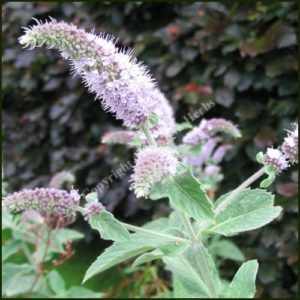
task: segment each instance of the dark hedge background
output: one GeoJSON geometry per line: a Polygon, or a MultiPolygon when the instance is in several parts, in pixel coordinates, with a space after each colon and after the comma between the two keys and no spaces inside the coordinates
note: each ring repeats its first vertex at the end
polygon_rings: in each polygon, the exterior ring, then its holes
{"type": "MultiPolygon", "coordinates": [[[[297,44],[298,8],[296,3],[290,2],[264,4],[260,3],[220,3],[215,2],[183,4],[179,3],[81,3],[11,2],[2,5],[2,40],[3,44],[2,69],[3,99],[2,125],[4,173],[11,192],[26,187],[46,186],[51,176],[62,169],[68,169],[75,173],[77,180],[75,186],[81,190],[95,186],[115,168],[132,157],[132,152],[117,146],[112,148],[100,144],[100,138],[106,130],[120,125],[112,116],[103,112],[99,102],[92,102],[93,96],[87,93],[78,80],[70,75],[68,66],[55,51],[37,49],[30,51],[21,49],[16,39],[22,34],[21,27],[32,23],[31,17],[44,19],[48,16],[76,23],[87,30],[95,28],[97,33],[103,31],[119,36],[119,44],[134,47],[136,56],[148,64],[160,87],[167,95],[176,111],[177,122],[184,122],[184,116],[200,107],[203,103],[213,100],[217,103],[204,117],[224,117],[236,122],[242,130],[243,138],[237,142],[236,152],[224,163],[225,177],[230,178],[222,183],[220,192],[229,190],[247,178],[258,166],[255,162],[255,154],[269,146],[280,143],[291,121],[296,121],[298,108],[297,100],[298,48],[297,44]]],[[[265,228],[234,238],[249,258],[258,257],[260,263],[257,297],[295,297],[297,290],[298,237],[297,218],[298,173],[292,168],[279,177],[273,187],[276,194],[276,202],[284,207],[284,213],[281,218],[265,228]]],[[[167,209],[163,202],[149,203],[138,201],[128,191],[127,175],[114,184],[103,197],[103,202],[120,217],[130,222],[144,222],[153,216],[166,213],[167,209]]],[[[232,276],[237,266],[225,261],[224,270],[231,270],[224,275],[232,276]]],[[[87,232],[86,244],[89,249],[94,236],[87,232]]],[[[75,226],[87,231],[80,221],[75,226]]],[[[94,257],[102,250],[98,250],[94,257]]]]}

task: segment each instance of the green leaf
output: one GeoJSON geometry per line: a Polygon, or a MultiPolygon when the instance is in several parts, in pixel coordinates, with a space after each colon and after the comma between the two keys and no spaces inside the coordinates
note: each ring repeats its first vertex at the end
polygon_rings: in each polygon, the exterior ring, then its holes
{"type": "Polygon", "coordinates": [[[222,239],[222,240],[213,241],[210,245],[209,248],[210,252],[214,255],[222,257],[226,259],[230,259],[238,261],[244,261],[245,259],[244,255],[241,251],[233,242],[226,240],[222,239]]]}
{"type": "Polygon", "coordinates": [[[167,196],[167,193],[165,188],[163,184],[159,182],[152,187],[149,194],[149,198],[152,200],[157,200],[168,197],[167,196]]]}
{"type": "Polygon", "coordinates": [[[94,215],[90,217],[89,222],[91,227],[94,229],[98,230],[102,238],[107,240],[120,241],[120,242],[129,240],[130,239],[130,235],[127,229],[116,219],[114,217],[111,213],[105,210],[103,210],[98,214],[94,215]]]}
{"type": "Polygon", "coordinates": [[[263,152],[258,152],[260,153],[257,153],[256,157],[256,161],[261,164],[265,163],[264,162],[263,156],[264,158],[263,152]]]}
{"type": "Polygon", "coordinates": [[[266,188],[270,186],[274,181],[276,176],[276,171],[274,167],[272,166],[266,166],[264,169],[265,173],[269,176],[261,182],[260,185],[261,188],[266,188]]]}
{"type": "Polygon", "coordinates": [[[157,124],[159,120],[158,115],[156,113],[152,113],[148,119],[148,122],[150,126],[149,127],[151,128],[157,124]]]}
{"type": "Polygon", "coordinates": [[[8,263],[3,265],[2,272],[2,294],[8,297],[14,296],[25,293],[29,290],[35,277],[32,271],[32,267],[28,264],[18,264],[8,263]]]}
{"type": "Polygon", "coordinates": [[[94,192],[87,194],[85,197],[86,201],[89,203],[99,202],[98,201],[98,197],[96,192],[94,192]]]}
{"type": "Polygon", "coordinates": [[[132,268],[134,268],[142,264],[155,260],[162,258],[165,255],[158,249],[155,250],[147,253],[145,253],[143,254],[136,259],[132,265],[132,268]]]}
{"type": "Polygon", "coordinates": [[[188,122],[184,122],[182,123],[176,124],[176,131],[179,132],[189,129],[193,128],[192,124],[188,122]]]}
{"type": "MultiPolygon", "coordinates": [[[[270,222],[278,216],[282,210],[280,206],[273,207],[274,197],[272,194],[260,189],[249,190],[251,189],[246,189],[241,191],[225,209],[216,215],[216,225],[207,229],[208,232],[212,232],[227,236],[233,235],[245,231],[256,229],[265,225],[270,222]]],[[[216,211],[218,207],[230,193],[222,196],[216,201],[216,211]]]]}
{"type": "Polygon", "coordinates": [[[101,298],[103,294],[99,292],[94,292],[86,288],[82,287],[79,287],[75,286],[77,287],[72,287],[65,292],[64,294],[60,295],[60,297],[65,298],[101,298]]]}
{"type": "Polygon", "coordinates": [[[60,274],[55,270],[53,270],[49,272],[48,277],[49,284],[51,288],[56,295],[60,295],[64,293],[66,290],[66,288],[64,280],[60,274]]]}
{"type": "Polygon", "coordinates": [[[214,216],[214,213],[212,209],[212,205],[209,199],[206,194],[202,189],[200,183],[193,175],[190,169],[181,174],[177,175],[170,180],[166,187],[168,196],[170,200],[171,206],[179,211],[188,215],[196,220],[204,219],[208,219],[212,220],[214,216]]]}
{"type": "Polygon", "coordinates": [[[172,279],[173,285],[172,283],[174,296],[173,298],[191,298],[191,294],[189,292],[185,287],[184,285],[178,277],[179,276],[173,275],[173,281],[172,279]]]}
{"type": "Polygon", "coordinates": [[[255,281],[258,268],[258,265],[257,260],[252,260],[247,262],[242,264],[242,265],[237,272],[234,277],[228,288],[227,292],[225,294],[227,299],[228,298],[237,298],[241,299],[246,298],[253,298],[255,294],[256,289],[255,285],[255,281]]]}
{"type": "Polygon", "coordinates": [[[16,253],[20,249],[21,245],[20,241],[16,240],[8,240],[2,247],[2,262],[3,262],[12,255],[16,253]]]}
{"type": "Polygon", "coordinates": [[[164,255],[169,256],[176,256],[184,252],[189,246],[189,244],[188,243],[184,243],[178,244],[175,242],[169,242],[165,244],[164,244],[159,247],[159,249],[164,255]]]}
{"type": "Polygon", "coordinates": [[[173,276],[176,276],[176,280],[179,281],[182,287],[180,293],[184,293],[186,298],[187,296],[185,292],[188,291],[189,298],[208,298],[208,293],[207,288],[205,284],[199,275],[194,269],[192,264],[187,259],[182,256],[177,257],[164,257],[163,260],[166,265],[166,268],[171,271],[173,276]]]}
{"type": "Polygon", "coordinates": [[[166,242],[166,240],[158,238],[152,239],[148,237],[144,237],[140,234],[132,234],[130,240],[125,242],[116,242],[111,246],[105,249],[105,250],[88,269],[83,280],[83,283],[92,277],[99,273],[104,271],[117,264],[123,261],[153,249],[166,242]]]}

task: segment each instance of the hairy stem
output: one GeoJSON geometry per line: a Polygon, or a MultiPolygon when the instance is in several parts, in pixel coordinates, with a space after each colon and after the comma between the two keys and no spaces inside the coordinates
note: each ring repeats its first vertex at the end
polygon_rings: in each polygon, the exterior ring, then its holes
{"type": "Polygon", "coordinates": [[[149,144],[149,145],[156,146],[157,146],[157,145],[151,133],[147,124],[146,122],[142,127],[142,131],[143,131],[146,137],[149,144]]]}
{"type": "Polygon", "coordinates": [[[212,275],[212,271],[209,266],[205,253],[205,249],[203,244],[200,239],[198,241],[197,236],[194,230],[189,217],[185,214],[181,214],[182,221],[186,230],[189,235],[192,242],[192,250],[199,268],[200,275],[203,281],[207,286],[209,291],[209,295],[207,295],[211,298],[217,298],[218,296],[212,275]]]}
{"type": "Polygon", "coordinates": [[[224,210],[234,199],[242,190],[248,187],[265,173],[264,171],[265,167],[263,167],[260,169],[246,180],[239,186],[229,194],[229,196],[225,198],[223,202],[215,209],[215,213],[218,214],[224,210]]]}
{"type": "Polygon", "coordinates": [[[48,234],[47,237],[45,249],[41,260],[42,261],[38,262],[38,271],[37,271],[33,282],[27,294],[27,298],[30,298],[33,291],[41,276],[44,272],[43,267],[43,265],[42,265],[47,256],[50,244],[51,233],[51,229],[47,227],[48,234]]]}
{"type": "Polygon", "coordinates": [[[171,240],[177,242],[181,242],[185,243],[190,242],[190,240],[174,236],[165,234],[139,227],[125,223],[121,222],[122,225],[129,230],[134,232],[146,234],[151,236],[163,238],[171,240]]]}

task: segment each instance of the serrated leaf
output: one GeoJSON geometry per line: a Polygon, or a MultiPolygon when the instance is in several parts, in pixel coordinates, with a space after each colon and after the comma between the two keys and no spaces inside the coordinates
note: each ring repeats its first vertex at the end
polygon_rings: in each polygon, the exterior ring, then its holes
{"type": "Polygon", "coordinates": [[[158,249],[155,250],[147,253],[145,253],[140,256],[133,262],[132,267],[133,268],[134,268],[142,264],[155,260],[162,258],[165,255],[158,249]]]}
{"type": "Polygon", "coordinates": [[[101,238],[108,240],[119,241],[119,242],[126,241],[130,239],[130,235],[127,229],[116,219],[114,217],[111,213],[105,210],[103,210],[98,214],[94,215],[90,217],[89,221],[90,225],[93,229],[98,230],[101,236],[101,238]]]}
{"type": "Polygon", "coordinates": [[[141,236],[140,234],[132,234],[130,240],[125,242],[116,242],[111,246],[105,249],[105,250],[92,264],[87,271],[83,280],[83,283],[89,279],[97,274],[102,272],[117,264],[123,261],[153,249],[166,242],[166,239],[154,238],[156,239],[141,236]]]}
{"type": "MultiPolygon", "coordinates": [[[[272,194],[260,189],[249,190],[251,189],[245,189],[240,192],[224,210],[216,214],[216,225],[208,229],[207,231],[216,233],[227,236],[233,235],[245,231],[256,229],[265,225],[270,222],[278,216],[282,210],[280,206],[273,207],[274,197],[272,194]]],[[[218,207],[230,193],[219,198],[216,203],[216,212],[218,207]]]]}
{"type": "Polygon", "coordinates": [[[257,260],[252,260],[247,262],[242,264],[242,265],[237,272],[234,277],[228,288],[227,292],[225,294],[226,298],[237,298],[241,299],[246,298],[253,298],[255,294],[256,289],[255,285],[255,281],[258,268],[258,265],[257,260]]]}
{"type": "Polygon", "coordinates": [[[168,196],[170,200],[171,206],[179,211],[188,215],[196,220],[204,219],[208,219],[212,220],[214,217],[214,213],[212,209],[212,205],[209,199],[206,194],[202,189],[199,182],[193,175],[190,169],[185,172],[174,177],[168,183],[166,187],[168,196]]]}
{"type": "Polygon", "coordinates": [[[49,284],[51,288],[56,295],[60,295],[64,293],[66,290],[65,282],[61,275],[55,270],[53,270],[49,272],[48,277],[49,284]]]}
{"type": "Polygon", "coordinates": [[[212,254],[218,256],[228,259],[230,259],[238,261],[244,261],[245,259],[244,255],[241,251],[233,242],[226,240],[222,239],[224,240],[213,241],[210,245],[209,249],[212,254]]]}

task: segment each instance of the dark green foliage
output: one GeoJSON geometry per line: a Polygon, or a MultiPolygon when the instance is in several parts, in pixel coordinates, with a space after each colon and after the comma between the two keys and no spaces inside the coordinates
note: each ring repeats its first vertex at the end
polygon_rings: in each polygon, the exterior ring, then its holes
{"type": "MultiPolygon", "coordinates": [[[[49,15],[60,20],[71,21],[87,29],[95,28],[97,33],[104,31],[120,37],[118,44],[134,47],[136,55],[148,64],[160,87],[167,95],[176,111],[177,122],[182,124],[187,113],[197,110],[201,105],[214,99],[217,104],[204,115],[208,118],[221,116],[238,123],[244,137],[236,142],[237,153],[231,154],[224,166],[226,180],[221,187],[220,193],[231,189],[241,182],[260,166],[254,161],[256,153],[281,142],[289,123],[296,120],[298,106],[297,101],[298,48],[297,44],[298,8],[294,2],[254,3],[220,3],[214,2],[185,4],[149,3],[106,4],[88,3],[11,2],[3,5],[3,71],[2,75],[3,91],[3,145],[4,173],[11,191],[27,186],[46,186],[51,176],[56,172],[67,169],[75,173],[77,180],[75,186],[82,189],[93,186],[109,175],[112,167],[133,158],[126,149],[115,147],[112,151],[105,146],[100,146],[100,138],[104,132],[114,126],[121,126],[111,115],[104,113],[99,102],[93,102],[93,95],[87,93],[78,80],[70,75],[68,65],[60,59],[59,54],[49,50],[24,51],[16,40],[22,33],[21,26],[27,26],[32,22],[31,17],[44,19],[49,15]]],[[[260,263],[259,278],[259,296],[272,297],[282,297],[295,296],[297,292],[297,206],[296,199],[297,191],[296,176],[290,169],[273,184],[280,196],[275,197],[275,203],[285,207],[282,219],[265,228],[241,235],[236,241],[246,253],[246,259],[258,258],[260,263]]],[[[117,205],[122,216],[134,215],[139,203],[127,191],[129,185],[125,177],[103,198],[113,211],[117,205]]],[[[198,125],[200,118],[191,123],[198,125]]]]}

